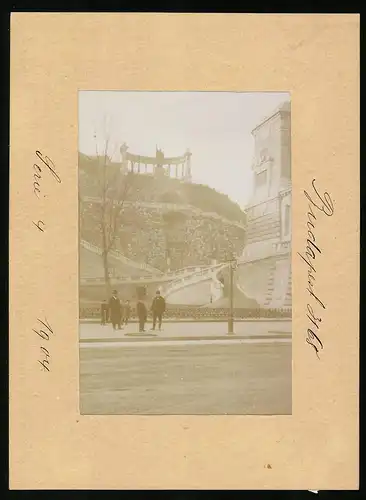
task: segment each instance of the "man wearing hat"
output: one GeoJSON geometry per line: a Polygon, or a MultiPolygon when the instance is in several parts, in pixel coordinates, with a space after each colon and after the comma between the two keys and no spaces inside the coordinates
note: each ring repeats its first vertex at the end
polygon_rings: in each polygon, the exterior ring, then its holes
{"type": "Polygon", "coordinates": [[[154,299],[153,299],[151,308],[153,315],[153,323],[152,330],[155,330],[157,319],[158,321],[159,330],[161,330],[162,322],[162,318],[165,311],[166,307],[165,299],[161,296],[160,290],[157,290],[154,299]]]}
{"type": "Polygon", "coordinates": [[[113,293],[111,299],[109,300],[109,304],[110,318],[114,331],[118,328],[116,327],[121,328],[121,305],[117,290],[113,290],[113,293]]]}
{"type": "Polygon", "coordinates": [[[139,322],[139,332],[145,332],[145,325],[147,318],[147,309],[144,301],[142,298],[138,298],[138,300],[136,306],[136,310],[139,322]]]}

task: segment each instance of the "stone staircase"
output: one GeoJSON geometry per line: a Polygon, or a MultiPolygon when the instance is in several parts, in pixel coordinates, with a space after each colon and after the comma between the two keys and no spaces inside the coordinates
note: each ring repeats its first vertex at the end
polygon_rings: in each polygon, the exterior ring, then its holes
{"type": "MultiPolygon", "coordinates": [[[[120,251],[114,250],[109,252],[109,258],[114,259],[132,268],[138,269],[153,274],[157,275],[161,275],[162,273],[160,270],[146,264],[139,263],[127,258],[120,251]]],[[[98,246],[84,240],[81,240],[80,243],[82,247],[98,255],[102,255],[102,249],[98,246]]]]}
{"type": "Polygon", "coordinates": [[[289,278],[288,279],[288,284],[285,298],[284,305],[285,308],[291,308],[292,306],[292,270],[290,266],[289,278]]]}
{"type": "Polygon", "coordinates": [[[263,303],[261,304],[262,306],[267,308],[271,307],[271,303],[273,294],[275,289],[276,267],[276,261],[273,259],[271,259],[271,264],[269,270],[268,278],[267,282],[265,299],[263,303]]]}

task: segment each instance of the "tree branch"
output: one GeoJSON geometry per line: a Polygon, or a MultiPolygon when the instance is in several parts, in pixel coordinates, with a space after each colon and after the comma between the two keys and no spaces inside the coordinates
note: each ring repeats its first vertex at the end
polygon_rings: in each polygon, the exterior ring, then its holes
{"type": "Polygon", "coordinates": [[[132,185],[133,184],[129,182],[132,178],[128,175],[125,176],[126,181],[124,183],[124,188],[113,207],[113,218],[111,226],[111,230],[109,243],[107,247],[109,253],[115,241],[116,236],[119,229],[120,216],[124,205],[126,201],[128,192],[132,185]]]}

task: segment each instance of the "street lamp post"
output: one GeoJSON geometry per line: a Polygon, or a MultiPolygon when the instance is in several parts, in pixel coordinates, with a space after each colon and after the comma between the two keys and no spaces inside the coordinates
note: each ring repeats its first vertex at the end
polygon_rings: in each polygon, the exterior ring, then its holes
{"type": "Polygon", "coordinates": [[[234,309],[233,304],[234,300],[233,295],[234,297],[234,270],[236,266],[236,261],[235,259],[231,259],[229,265],[229,306],[228,329],[228,334],[234,334],[234,309]]]}

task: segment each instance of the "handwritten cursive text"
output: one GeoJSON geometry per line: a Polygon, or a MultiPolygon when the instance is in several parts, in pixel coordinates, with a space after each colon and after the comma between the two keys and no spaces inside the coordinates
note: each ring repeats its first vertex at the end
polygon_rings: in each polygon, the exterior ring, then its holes
{"type": "MultiPolygon", "coordinates": [[[[35,154],[37,158],[33,164],[32,173],[32,181],[33,193],[36,198],[35,205],[35,209],[38,213],[34,214],[32,222],[33,225],[42,239],[41,247],[43,248],[46,244],[44,240],[47,230],[47,226],[44,220],[44,215],[47,211],[48,199],[45,193],[45,186],[47,186],[47,176],[45,172],[49,174],[52,180],[60,184],[62,180],[56,171],[55,164],[51,158],[40,151],[36,149],[35,154]]],[[[51,368],[51,344],[50,340],[54,335],[54,331],[47,319],[43,319],[37,318],[37,326],[32,329],[40,341],[38,347],[37,363],[43,372],[50,372],[51,368]]]]}
{"type": "Polygon", "coordinates": [[[312,184],[313,193],[309,194],[306,190],[304,193],[308,201],[307,224],[307,234],[305,252],[302,253],[298,252],[298,255],[307,266],[307,284],[306,291],[309,296],[309,302],[306,309],[306,315],[309,321],[306,337],[306,341],[314,350],[319,359],[319,353],[324,347],[323,343],[320,337],[320,325],[322,322],[321,312],[326,309],[325,303],[319,296],[316,287],[316,278],[317,266],[316,259],[323,253],[315,236],[316,225],[319,215],[323,214],[328,217],[332,216],[334,212],[333,202],[328,192],[321,195],[315,185],[315,179],[313,179],[312,184]]]}
{"type": "MultiPolygon", "coordinates": [[[[46,317],[44,321],[38,318],[37,319],[38,324],[37,328],[33,328],[33,332],[34,332],[44,341],[47,343],[54,334],[54,332],[46,317]]],[[[42,344],[40,347],[40,359],[38,359],[38,362],[41,366],[42,371],[50,372],[50,358],[51,358],[49,350],[43,344],[43,341],[42,344]]]]}
{"type": "MultiPolygon", "coordinates": [[[[47,166],[47,171],[50,172],[53,178],[59,183],[61,183],[61,179],[56,171],[54,163],[49,156],[44,156],[38,149],[35,153],[40,162],[33,164],[33,193],[40,201],[41,197],[46,198],[46,194],[43,194],[41,188],[41,184],[43,171],[47,166]]],[[[34,226],[42,233],[45,231],[45,223],[41,218],[37,221],[32,221],[34,226]]]]}
{"type": "Polygon", "coordinates": [[[41,185],[40,183],[42,179],[42,172],[43,172],[42,168],[47,167],[49,171],[59,184],[61,180],[59,176],[56,172],[54,163],[48,156],[44,156],[38,149],[35,153],[37,157],[42,163],[42,167],[38,165],[38,163],[34,163],[33,166],[34,171],[33,178],[33,191],[35,195],[39,198],[41,194],[41,185]]]}

